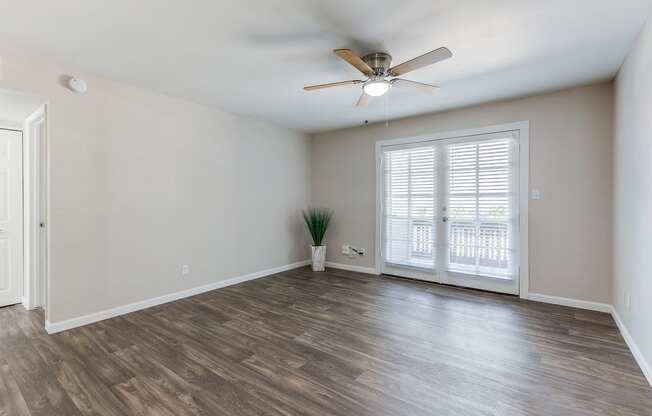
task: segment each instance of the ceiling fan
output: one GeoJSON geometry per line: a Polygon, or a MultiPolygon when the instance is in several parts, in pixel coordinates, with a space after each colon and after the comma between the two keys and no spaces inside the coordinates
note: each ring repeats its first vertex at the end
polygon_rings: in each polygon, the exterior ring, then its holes
{"type": "Polygon", "coordinates": [[[356,105],[361,106],[366,106],[372,97],[382,96],[393,86],[400,88],[412,89],[427,93],[432,93],[440,87],[432,85],[404,79],[397,77],[409,72],[447,59],[453,56],[451,52],[447,47],[442,47],[390,68],[392,58],[390,54],[379,52],[368,54],[361,58],[348,49],[336,49],[333,53],[353,66],[366,76],[366,80],[351,80],[303,87],[305,91],[310,91],[341,86],[362,84],[362,93],[356,105]]]}

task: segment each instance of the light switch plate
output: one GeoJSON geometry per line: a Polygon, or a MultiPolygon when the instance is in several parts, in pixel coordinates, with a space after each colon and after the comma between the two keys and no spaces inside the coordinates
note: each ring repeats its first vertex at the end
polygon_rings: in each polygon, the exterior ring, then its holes
{"type": "Polygon", "coordinates": [[[540,200],[541,198],[541,190],[537,188],[533,188],[531,191],[531,199],[534,200],[540,200]]]}

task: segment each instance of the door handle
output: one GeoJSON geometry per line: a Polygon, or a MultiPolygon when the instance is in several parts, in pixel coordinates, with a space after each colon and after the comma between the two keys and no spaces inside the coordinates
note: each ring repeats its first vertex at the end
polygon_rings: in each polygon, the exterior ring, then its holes
{"type": "Polygon", "coordinates": [[[446,216],[442,217],[442,222],[446,223],[447,221],[448,223],[448,218],[449,217],[446,216]]]}

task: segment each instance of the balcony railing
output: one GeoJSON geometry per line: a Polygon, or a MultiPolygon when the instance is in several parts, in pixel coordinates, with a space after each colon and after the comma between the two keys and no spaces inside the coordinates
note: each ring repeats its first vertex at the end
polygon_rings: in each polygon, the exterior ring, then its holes
{"type": "MultiPolygon", "coordinates": [[[[472,222],[449,222],[448,237],[449,247],[447,255],[449,265],[453,266],[457,265],[463,267],[475,266],[499,269],[505,269],[509,267],[510,245],[508,223],[492,222],[481,223],[477,226],[472,222]]],[[[425,221],[413,221],[412,226],[412,233],[411,256],[417,258],[432,258],[434,249],[434,236],[432,223],[425,221]]]]}

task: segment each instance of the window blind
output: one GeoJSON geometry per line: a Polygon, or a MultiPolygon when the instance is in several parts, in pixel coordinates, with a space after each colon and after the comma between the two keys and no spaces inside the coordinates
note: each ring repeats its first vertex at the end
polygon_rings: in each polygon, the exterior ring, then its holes
{"type": "Polygon", "coordinates": [[[517,175],[514,157],[514,139],[510,137],[501,139],[465,142],[447,145],[448,196],[447,201],[447,270],[499,277],[512,277],[516,275],[515,247],[518,216],[517,209],[517,175]]]}
{"type": "Polygon", "coordinates": [[[384,246],[385,261],[388,263],[422,268],[433,269],[435,265],[435,243],[436,239],[434,222],[437,185],[436,152],[435,145],[415,148],[401,149],[385,152],[383,160],[384,178],[384,246]]]}
{"type": "Polygon", "coordinates": [[[508,132],[461,138],[385,147],[382,152],[383,191],[382,202],[383,225],[382,234],[383,261],[389,265],[509,279],[516,277],[518,270],[518,197],[517,140],[513,133],[508,132]]]}

